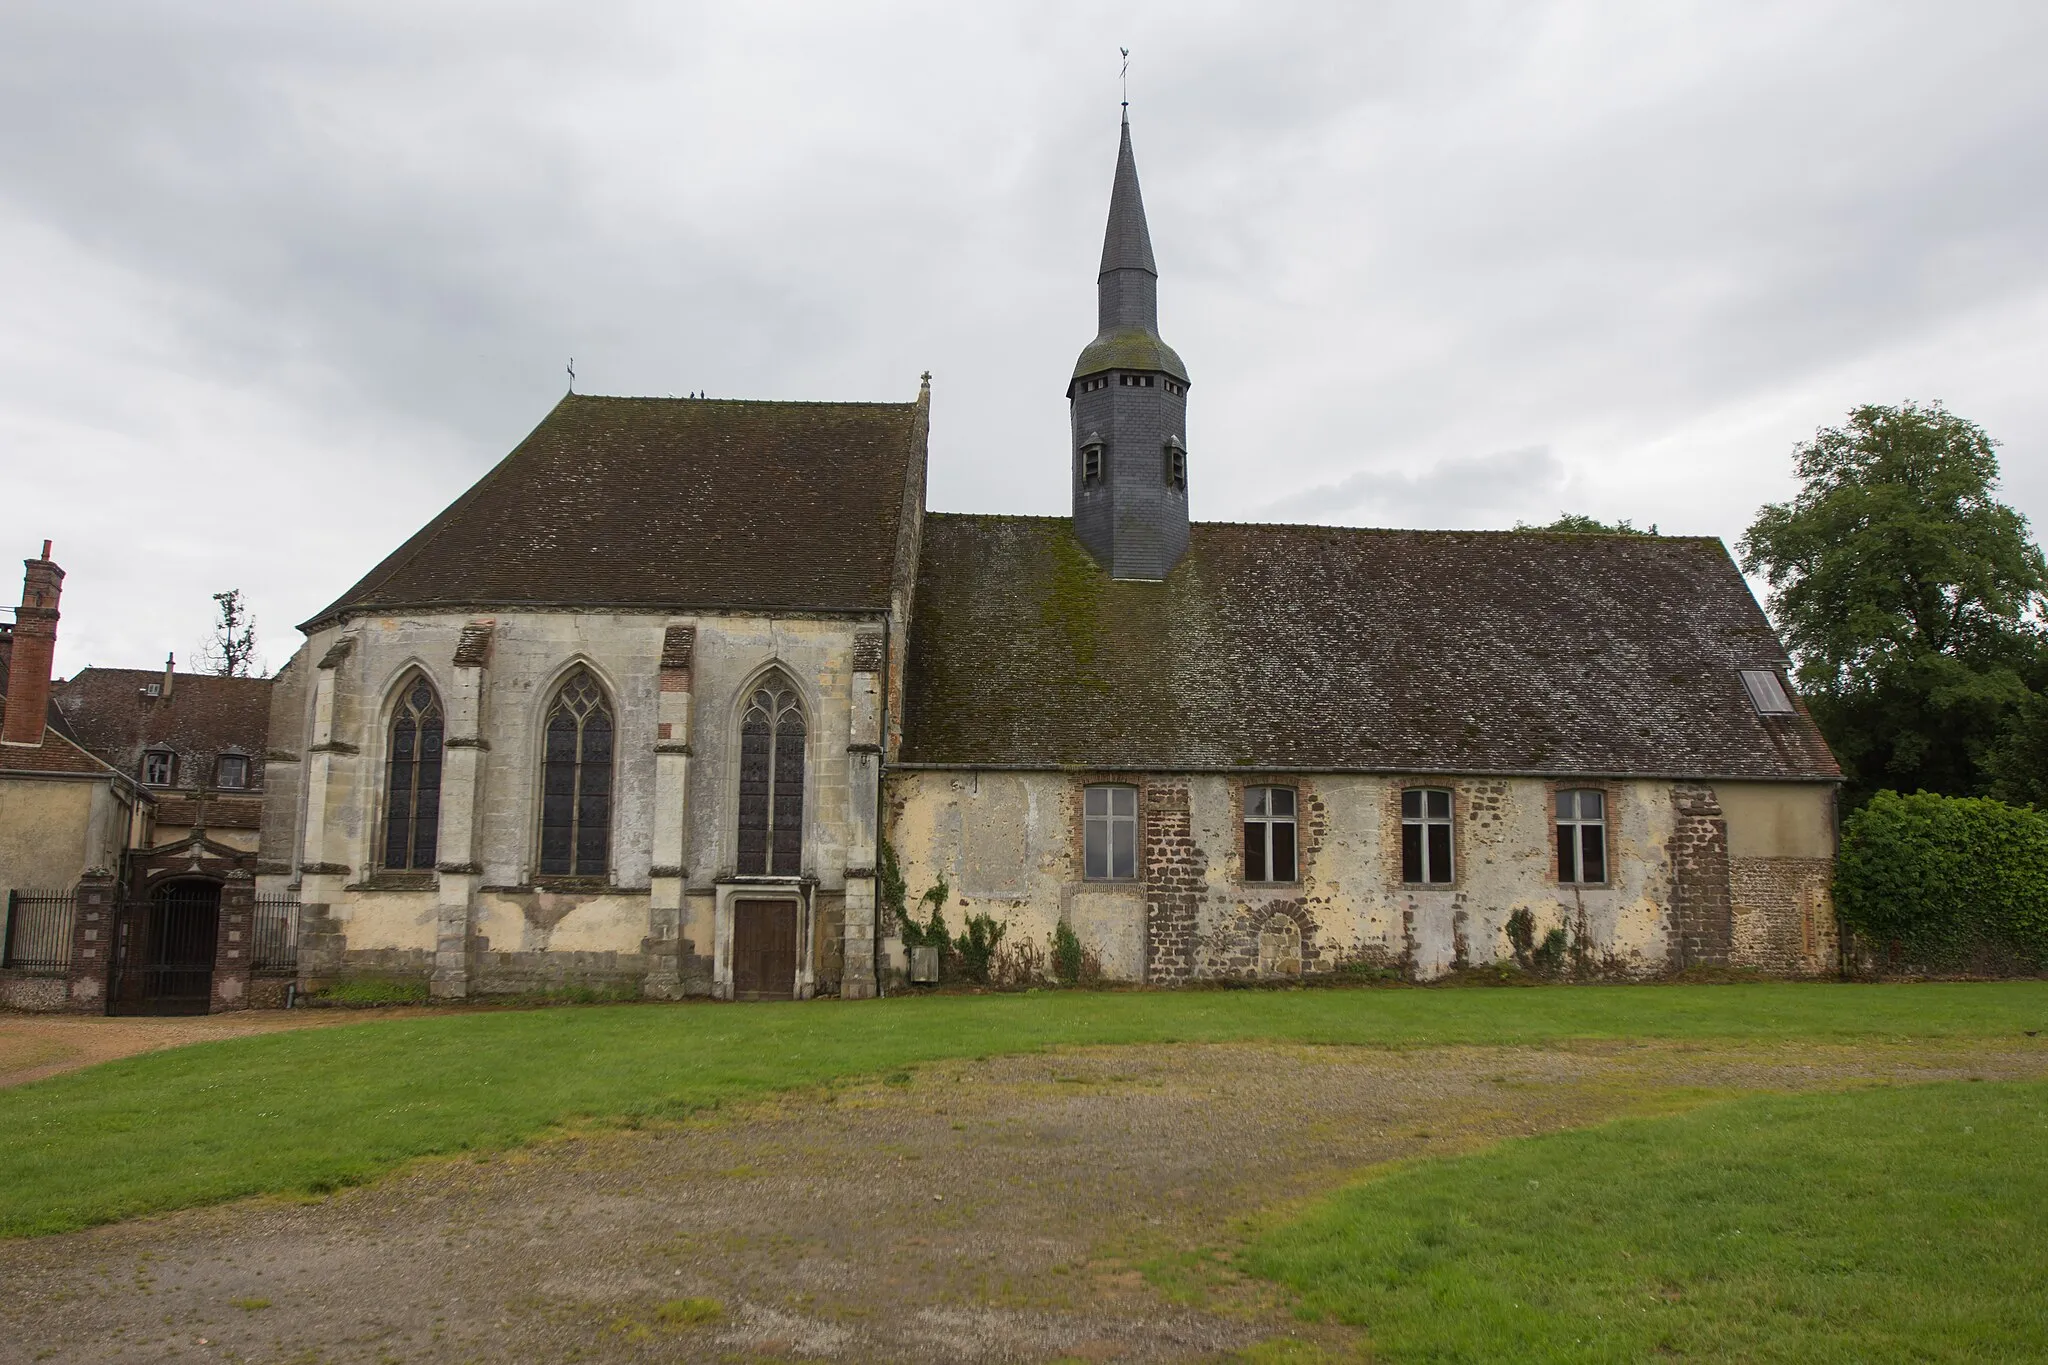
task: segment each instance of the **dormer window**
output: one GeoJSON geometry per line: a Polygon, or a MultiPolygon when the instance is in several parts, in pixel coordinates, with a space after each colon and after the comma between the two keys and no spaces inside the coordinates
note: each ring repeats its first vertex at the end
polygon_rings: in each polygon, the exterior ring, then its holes
{"type": "Polygon", "coordinates": [[[168,787],[172,783],[174,771],[173,753],[163,750],[152,750],[144,753],[142,760],[142,781],[144,785],[154,787],[168,787]]]}
{"type": "Polygon", "coordinates": [[[1081,447],[1081,477],[1084,484],[1099,483],[1103,479],[1105,445],[1099,436],[1092,435],[1081,447]]]}
{"type": "Polygon", "coordinates": [[[1791,697],[1782,679],[1775,669],[1741,669],[1739,675],[1744,688],[1757,713],[1764,715],[1792,715],[1795,710],[1791,697]]]}
{"type": "Polygon", "coordinates": [[[1187,486],[1186,451],[1177,437],[1169,437],[1164,448],[1164,477],[1168,487],[1184,492],[1187,486]]]}
{"type": "Polygon", "coordinates": [[[219,757],[217,768],[217,786],[224,789],[242,789],[248,786],[248,758],[240,754],[224,754],[219,757]]]}

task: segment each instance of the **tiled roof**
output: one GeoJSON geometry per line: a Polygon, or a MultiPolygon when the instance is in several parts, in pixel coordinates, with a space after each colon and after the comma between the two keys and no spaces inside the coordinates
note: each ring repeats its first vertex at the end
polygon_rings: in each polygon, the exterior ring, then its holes
{"type": "Polygon", "coordinates": [[[908,660],[903,762],[1137,769],[1237,768],[1831,779],[1839,773],[1809,716],[1760,717],[1746,698],[1736,668],[1784,665],[1783,649],[1720,541],[1712,539],[1494,532],[1381,531],[1298,526],[1195,524],[1189,554],[1162,585],[1112,581],[1086,553],[1064,519],[928,514],[908,660]]]}
{"type": "MultiPolygon", "coordinates": [[[[42,743],[35,747],[8,744],[0,747],[0,773],[40,773],[106,776],[114,771],[109,765],[90,754],[68,734],[61,715],[53,703],[42,743]]],[[[7,703],[4,695],[0,695],[0,718],[4,718],[7,703]]]]}
{"type": "Polygon", "coordinates": [[[570,396],[563,399],[521,444],[461,497],[305,627],[310,630],[347,613],[368,610],[456,610],[548,606],[662,610],[879,610],[888,608],[907,478],[923,478],[924,404],[812,403],[570,396]]]}
{"type": "Polygon", "coordinates": [[[52,699],[84,746],[130,777],[140,777],[141,754],[147,749],[166,748],[175,752],[174,786],[182,790],[213,783],[219,754],[233,750],[247,756],[250,789],[260,788],[268,732],[271,685],[269,679],[227,678],[204,674],[175,673],[170,699],[147,696],[144,688],[164,681],[161,670],[86,668],[67,681],[53,682],[52,699]]]}
{"type": "Polygon", "coordinates": [[[156,819],[158,827],[202,825],[211,829],[259,829],[263,805],[260,800],[248,798],[199,798],[187,795],[173,795],[166,793],[159,797],[156,819]]]}

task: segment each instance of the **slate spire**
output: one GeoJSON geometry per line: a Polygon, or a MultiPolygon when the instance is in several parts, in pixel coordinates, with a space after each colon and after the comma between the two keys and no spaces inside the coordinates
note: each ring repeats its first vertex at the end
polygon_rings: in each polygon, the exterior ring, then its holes
{"type": "Polygon", "coordinates": [[[1157,272],[1135,161],[1127,109],[1124,116],[1098,279],[1098,335],[1082,353],[1069,387],[1073,443],[1073,500],[1075,532],[1083,545],[1117,579],[1163,580],[1185,552],[1189,539],[1185,434],[1186,370],[1177,354],[1159,336],[1157,321],[1157,272]]]}
{"type": "Polygon", "coordinates": [[[1098,320],[1101,333],[1135,327],[1156,334],[1156,266],[1135,161],[1127,112],[1122,122],[1120,143],[1098,279],[1098,320]]]}

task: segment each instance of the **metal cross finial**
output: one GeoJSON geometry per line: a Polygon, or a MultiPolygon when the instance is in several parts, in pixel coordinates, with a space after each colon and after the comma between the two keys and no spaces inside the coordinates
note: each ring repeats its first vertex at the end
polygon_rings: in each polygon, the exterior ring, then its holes
{"type": "Polygon", "coordinates": [[[1122,85],[1122,106],[1127,111],[1129,103],[1128,96],[1128,73],[1130,50],[1121,46],[1119,50],[1123,60],[1120,78],[1122,85]]]}

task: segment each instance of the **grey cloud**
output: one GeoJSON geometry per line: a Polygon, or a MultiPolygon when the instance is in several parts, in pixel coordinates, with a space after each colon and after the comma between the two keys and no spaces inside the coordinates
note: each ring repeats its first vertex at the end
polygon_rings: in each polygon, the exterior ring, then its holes
{"type": "Polygon", "coordinates": [[[1363,518],[1368,524],[1480,527],[1493,525],[1523,508],[1567,497],[1567,470],[1546,446],[1534,446],[1482,455],[1444,459],[1415,470],[1377,469],[1359,470],[1333,482],[1293,493],[1263,506],[1259,520],[1305,519],[1322,522],[1363,518]]]}
{"type": "Polygon", "coordinates": [[[64,663],[146,661],[203,628],[208,592],[245,585],[281,656],[288,632],[504,453],[558,397],[573,353],[586,391],[901,399],[934,370],[933,505],[1053,513],[1066,499],[1066,369],[1093,329],[1092,277],[1114,148],[1116,42],[1133,45],[1133,120],[1160,265],[1162,325],[1190,366],[1195,512],[1499,526],[1573,509],[1733,537],[1760,502],[1783,495],[1789,445],[1855,402],[1941,395],[2005,439],[2011,498],[2047,517],[2048,236],[2048,12],[2033,4],[1874,9],[1845,0],[1759,8],[1715,6],[1138,4],[1119,39],[1089,5],[760,7],[618,3],[540,10],[471,3],[299,7],[195,2],[184,5],[16,3],[0,29],[0,559],[58,533],[79,605],[65,617],[64,663]],[[212,535],[226,480],[237,532],[212,535]]]}

